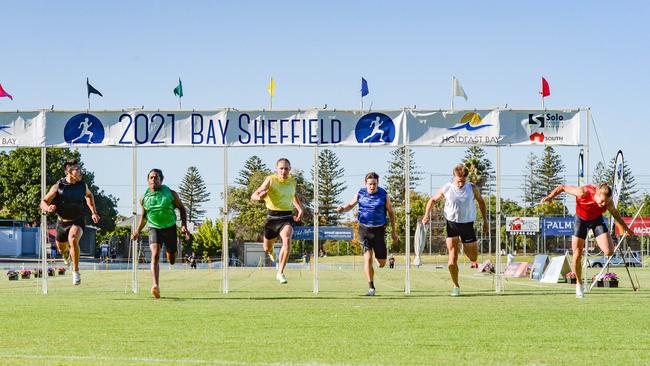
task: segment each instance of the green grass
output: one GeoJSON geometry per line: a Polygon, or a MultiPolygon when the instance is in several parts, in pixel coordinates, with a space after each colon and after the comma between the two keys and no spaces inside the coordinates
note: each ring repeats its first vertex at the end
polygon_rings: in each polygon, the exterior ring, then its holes
{"type": "MultiPolygon", "coordinates": [[[[271,270],[231,269],[230,294],[220,293],[221,271],[169,269],[164,266],[161,276],[162,299],[154,300],[149,296],[150,279],[147,271],[139,271],[139,294],[124,293],[129,274],[124,271],[83,271],[81,287],[72,287],[70,274],[50,279],[50,294],[42,296],[35,280],[7,281],[6,277],[0,279],[0,321],[2,332],[0,347],[0,364],[41,365],[168,365],[214,364],[219,365],[310,365],[331,364],[372,365],[465,365],[488,364],[511,365],[583,365],[650,364],[650,291],[632,292],[623,268],[617,268],[622,287],[618,289],[596,289],[581,300],[575,299],[573,286],[565,284],[547,285],[525,279],[506,279],[504,294],[496,295],[493,290],[493,278],[464,268],[461,273],[462,298],[451,298],[449,276],[446,269],[412,269],[412,294],[403,295],[404,270],[381,269],[376,276],[378,297],[365,297],[366,285],[362,270],[320,270],[320,294],[312,294],[312,276],[310,270],[288,270],[289,285],[278,285],[271,270]]],[[[635,269],[643,286],[650,282],[650,270],[635,269]]]]}

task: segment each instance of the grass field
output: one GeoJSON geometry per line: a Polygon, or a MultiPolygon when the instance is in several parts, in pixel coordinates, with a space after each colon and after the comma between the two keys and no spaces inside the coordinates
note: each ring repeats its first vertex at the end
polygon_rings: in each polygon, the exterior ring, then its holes
{"type": "MultiPolygon", "coordinates": [[[[273,270],[231,269],[230,294],[220,293],[221,271],[169,269],[164,265],[161,277],[161,300],[153,300],[149,294],[150,281],[148,271],[139,271],[139,294],[125,293],[129,273],[123,271],[83,271],[81,287],[72,287],[70,274],[49,279],[49,295],[42,295],[35,280],[7,281],[6,276],[0,280],[0,320],[2,335],[0,346],[0,365],[190,365],[194,364],[217,365],[467,365],[488,364],[511,365],[629,365],[650,364],[650,292],[644,289],[636,293],[631,291],[623,268],[617,268],[622,287],[617,289],[596,289],[581,300],[574,298],[574,286],[565,284],[547,285],[525,279],[508,279],[504,284],[505,292],[497,296],[493,290],[493,278],[464,268],[460,271],[463,296],[451,299],[449,275],[446,269],[412,269],[412,294],[404,295],[403,269],[381,269],[375,277],[379,296],[365,297],[366,285],[361,269],[320,269],[320,294],[312,294],[312,277],[309,269],[288,271],[289,284],[281,285],[275,282],[273,270]]],[[[650,284],[650,270],[636,269],[642,286],[650,284]]]]}

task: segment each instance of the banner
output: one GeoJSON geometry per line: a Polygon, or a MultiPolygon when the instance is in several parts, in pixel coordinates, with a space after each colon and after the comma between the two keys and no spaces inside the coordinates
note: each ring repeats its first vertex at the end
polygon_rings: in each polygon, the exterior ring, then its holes
{"type": "MultiPolygon", "coordinates": [[[[650,218],[644,218],[638,217],[631,226],[630,224],[632,221],[632,217],[623,217],[625,222],[635,234],[637,236],[650,236],[650,218]]],[[[616,235],[619,236],[623,234],[615,224],[616,230],[616,235]]]]}
{"type": "Polygon", "coordinates": [[[539,233],[540,229],[540,222],[539,217],[506,217],[506,232],[517,235],[533,235],[539,233]]]}
{"type": "Polygon", "coordinates": [[[574,230],[575,218],[571,216],[567,217],[548,217],[543,219],[543,234],[546,236],[572,236],[574,230]]]}
{"type": "MultiPolygon", "coordinates": [[[[333,227],[319,226],[319,240],[353,240],[354,236],[353,229],[352,227],[333,227]]],[[[299,226],[292,228],[294,229],[292,237],[293,240],[313,240],[314,231],[313,226],[299,226]]]]}
{"type": "Polygon", "coordinates": [[[522,111],[488,110],[447,112],[441,111],[426,112],[407,109],[377,112],[312,110],[302,111],[239,111],[232,109],[210,111],[124,111],[86,112],[80,111],[64,112],[48,111],[0,113],[0,147],[69,147],[77,145],[158,147],[165,146],[219,147],[226,146],[397,146],[538,145],[577,145],[580,141],[580,111],[522,111]]]}
{"type": "Polygon", "coordinates": [[[407,110],[406,116],[407,130],[407,142],[413,146],[458,146],[477,145],[486,146],[509,145],[578,145],[580,141],[580,111],[536,111],[484,110],[450,112],[446,111],[430,112],[407,110]]]}

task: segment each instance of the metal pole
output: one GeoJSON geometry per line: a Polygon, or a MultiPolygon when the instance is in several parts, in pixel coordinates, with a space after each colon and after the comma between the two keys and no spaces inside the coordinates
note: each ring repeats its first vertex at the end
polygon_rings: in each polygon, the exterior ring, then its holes
{"type": "Polygon", "coordinates": [[[451,101],[451,112],[455,111],[454,110],[454,93],[455,91],[454,86],[455,76],[452,76],[452,84],[451,101]]]}
{"type": "Polygon", "coordinates": [[[410,294],[411,290],[410,287],[410,196],[410,151],[409,147],[405,145],[404,150],[405,158],[404,156],[405,164],[405,216],[406,220],[405,237],[405,284],[405,294],[410,294]]]}
{"type": "Polygon", "coordinates": [[[313,244],[314,260],[313,283],[313,293],[318,295],[319,289],[318,275],[319,247],[319,230],[318,215],[319,207],[318,203],[319,187],[318,181],[319,173],[319,158],[318,160],[319,151],[318,146],[315,146],[313,150],[314,165],[313,172],[313,184],[314,188],[313,205],[313,244]]]}
{"type": "MultiPolygon", "coordinates": [[[[45,211],[41,211],[41,226],[40,230],[41,238],[41,251],[42,291],[43,295],[48,293],[48,284],[47,261],[47,217],[45,211]]],[[[46,148],[42,146],[41,151],[41,197],[45,197],[47,192],[46,181],[47,172],[46,169],[46,148]]]]}
{"type": "MultiPolygon", "coordinates": [[[[589,121],[590,117],[590,109],[586,109],[586,143],[584,151],[584,180],[587,185],[591,183],[589,167],[589,131],[590,125],[589,121]]],[[[583,262],[582,266],[583,270],[583,286],[587,287],[586,286],[588,275],[588,254],[589,240],[587,239],[584,246],[583,253],[583,262]]],[[[591,290],[591,288],[588,289],[591,290]]]]}
{"type": "Polygon", "coordinates": [[[500,293],[504,290],[502,289],[501,276],[501,237],[500,233],[501,221],[501,182],[501,159],[500,148],[498,145],[496,148],[496,226],[495,224],[496,230],[495,234],[496,236],[496,252],[495,269],[496,273],[495,278],[495,292],[500,293]]]}
{"type": "MultiPolygon", "coordinates": [[[[132,140],[134,141],[132,148],[132,211],[133,215],[132,232],[137,230],[137,182],[137,151],[135,143],[135,132],[132,140]]],[[[134,294],[138,293],[137,271],[139,266],[139,241],[136,237],[132,244],[132,258],[133,262],[132,273],[132,291],[134,294]]]]}
{"type": "MultiPolygon", "coordinates": [[[[430,258],[432,255],[432,211],[430,211],[429,214],[429,252],[430,258]]],[[[432,183],[432,178],[433,174],[431,172],[430,175],[430,179],[429,196],[430,198],[433,194],[432,192],[433,188],[432,183]]]]}
{"type": "Polygon", "coordinates": [[[224,186],[223,193],[223,203],[224,207],[223,211],[222,234],[222,293],[226,294],[229,293],[229,249],[228,226],[228,147],[226,146],[223,150],[223,182],[224,186]]]}

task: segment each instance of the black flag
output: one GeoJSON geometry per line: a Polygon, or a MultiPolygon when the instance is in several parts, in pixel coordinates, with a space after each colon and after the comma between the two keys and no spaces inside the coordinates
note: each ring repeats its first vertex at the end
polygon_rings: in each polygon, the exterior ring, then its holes
{"type": "Polygon", "coordinates": [[[96,94],[103,97],[103,95],[95,88],[90,84],[88,78],[87,79],[87,90],[88,96],[89,98],[90,94],[96,94]]]}

